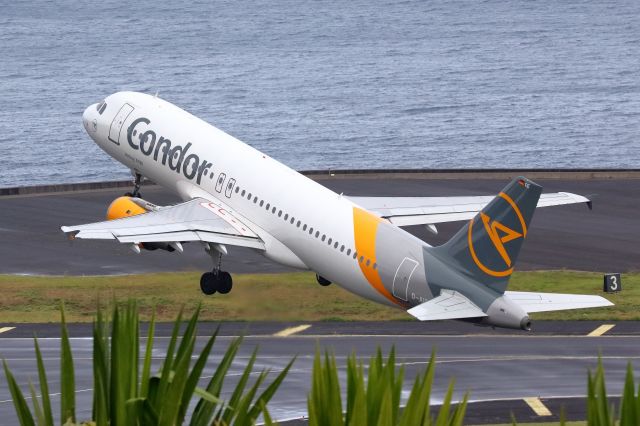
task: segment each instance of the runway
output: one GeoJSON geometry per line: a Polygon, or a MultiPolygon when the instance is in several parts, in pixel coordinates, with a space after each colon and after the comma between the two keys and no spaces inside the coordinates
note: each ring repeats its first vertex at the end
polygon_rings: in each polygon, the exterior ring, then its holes
{"type": "MultiPolygon", "coordinates": [[[[78,241],[70,243],[60,231],[60,225],[71,225],[103,220],[108,204],[129,189],[118,188],[100,190],[5,196],[0,196],[0,274],[82,275],[124,274],[160,271],[207,270],[211,268],[210,260],[199,244],[186,244],[184,254],[155,251],[136,255],[127,248],[112,241],[78,241]]],[[[568,269],[615,272],[623,272],[640,269],[640,222],[636,219],[640,206],[640,197],[636,196],[640,183],[638,176],[617,178],[615,173],[608,177],[589,178],[582,174],[577,178],[570,173],[549,173],[554,179],[541,179],[538,172],[532,178],[544,186],[544,192],[566,191],[593,196],[594,208],[590,212],[583,204],[537,209],[517,266],[519,270],[542,269],[568,269]]],[[[347,195],[410,196],[485,195],[498,193],[510,179],[509,173],[495,174],[461,174],[454,178],[443,173],[435,177],[417,174],[317,175],[313,178],[333,190],[347,195]]],[[[274,272],[288,270],[273,263],[251,250],[232,247],[222,266],[233,273],[274,272]]],[[[435,236],[422,227],[409,227],[408,230],[433,245],[442,244],[461,227],[462,223],[439,225],[439,234],[435,236]]],[[[143,187],[143,196],[150,201],[161,205],[178,202],[177,198],[158,186],[143,187]]]]}
{"type": "MultiPolygon", "coordinates": [[[[620,323],[602,336],[592,337],[586,335],[603,323],[547,322],[542,330],[532,334],[476,327],[451,322],[435,323],[426,327],[416,323],[368,323],[261,323],[257,324],[224,323],[204,376],[209,376],[233,336],[245,335],[245,342],[227,380],[230,386],[234,383],[254,348],[259,347],[257,369],[270,368],[273,373],[280,371],[293,356],[298,355],[293,369],[269,406],[270,412],[280,421],[300,419],[306,414],[306,399],[314,354],[318,345],[335,353],[341,372],[340,378],[344,390],[345,358],[354,351],[365,360],[380,346],[385,353],[395,345],[399,359],[406,366],[405,388],[407,392],[415,375],[424,369],[433,348],[437,353],[437,365],[432,400],[435,405],[443,398],[450,378],[455,378],[456,399],[469,391],[471,402],[465,424],[483,424],[509,421],[512,410],[519,422],[549,420],[557,420],[562,404],[569,419],[585,419],[584,399],[588,369],[594,369],[601,353],[607,376],[609,394],[617,395],[621,392],[626,364],[630,361],[637,366],[640,362],[638,323],[620,323]],[[540,416],[523,398],[537,398],[551,414],[540,416]],[[276,334],[302,325],[309,326],[287,337],[275,337],[276,334]]],[[[58,402],[59,341],[57,326],[20,324],[16,328],[0,334],[0,356],[6,359],[21,385],[26,386],[28,379],[37,380],[32,339],[26,336],[36,332],[42,337],[40,343],[49,373],[54,407],[58,402]]],[[[85,420],[90,415],[92,385],[90,324],[71,325],[73,355],[76,361],[76,380],[78,417],[85,420]]],[[[0,418],[3,424],[13,424],[16,420],[10,396],[3,379],[0,383],[0,418]]],[[[158,338],[154,352],[156,367],[164,353],[170,331],[169,325],[161,325],[156,332],[158,338]]],[[[198,343],[200,348],[216,324],[200,323],[198,343]]],[[[224,398],[229,396],[229,388],[225,388],[224,398]]]]}

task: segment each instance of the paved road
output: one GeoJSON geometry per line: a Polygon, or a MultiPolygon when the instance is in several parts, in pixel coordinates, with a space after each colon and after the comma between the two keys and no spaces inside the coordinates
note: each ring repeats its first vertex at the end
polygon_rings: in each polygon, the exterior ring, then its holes
{"type": "MultiPolygon", "coordinates": [[[[207,270],[211,268],[210,260],[199,244],[185,245],[185,254],[156,251],[136,255],[127,248],[110,241],[84,241],[68,242],[59,229],[60,225],[70,225],[102,220],[108,204],[125,190],[108,190],[0,197],[0,273],[23,274],[119,274],[158,271],[207,270]]],[[[640,221],[637,216],[640,209],[639,180],[635,179],[535,179],[549,191],[564,191],[595,195],[593,212],[582,205],[538,209],[519,261],[518,270],[563,268],[599,271],[627,271],[640,269],[640,221]]],[[[496,194],[509,179],[455,179],[401,178],[380,176],[320,178],[319,182],[336,191],[351,195],[412,196],[476,195],[496,194]]],[[[231,248],[231,255],[224,259],[224,267],[231,272],[272,272],[288,270],[247,249],[231,248]]],[[[453,223],[440,226],[438,236],[431,235],[422,227],[408,227],[409,231],[435,245],[446,241],[463,224],[453,223]]],[[[150,201],[160,204],[176,202],[176,198],[157,186],[144,187],[143,195],[150,201]]]]}
{"type": "MultiPolygon", "coordinates": [[[[472,401],[480,401],[470,407],[467,422],[473,424],[508,422],[512,410],[519,422],[557,419],[561,405],[565,405],[570,419],[584,418],[584,400],[587,370],[595,368],[600,352],[606,371],[610,394],[620,394],[627,361],[640,365],[638,323],[620,323],[600,338],[585,336],[602,323],[581,323],[553,322],[543,323],[541,332],[528,333],[491,330],[470,325],[446,322],[430,324],[427,328],[410,323],[315,323],[302,332],[286,337],[274,337],[275,333],[300,324],[264,323],[255,324],[225,323],[204,376],[208,376],[233,336],[243,333],[247,336],[238,358],[227,379],[230,385],[235,382],[252,350],[259,345],[258,368],[271,368],[273,372],[280,371],[295,354],[298,358],[291,372],[270,406],[271,413],[279,420],[300,418],[306,414],[306,402],[313,357],[318,344],[333,351],[343,372],[346,357],[354,351],[366,360],[380,346],[386,352],[395,344],[399,358],[406,366],[406,390],[413,379],[424,367],[433,348],[437,351],[438,361],[433,397],[434,404],[443,398],[449,379],[456,377],[456,397],[469,390],[472,401]],[[528,397],[540,397],[553,416],[541,418],[521,399],[528,397]]],[[[58,392],[59,344],[57,327],[24,324],[0,334],[0,356],[6,359],[23,387],[29,379],[36,380],[32,338],[25,337],[35,331],[47,337],[40,342],[46,365],[50,370],[51,393],[58,392]]],[[[79,416],[86,419],[90,415],[92,384],[90,327],[86,325],[72,325],[72,350],[76,361],[76,382],[79,416]]],[[[15,423],[13,407],[4,380],[0,380],[0,418],[3,424],[15,423]]],[[[167,338],[159,338],[154,349],[155,365],[159,364],[167,343],[167,338]]],[[[198,346],[202,346],[207,335],[214,328],[214,324],[202,323],[199,330],[198,346]]],[[[169,326],[158,327],[157,336],[169,336],[169,326]]],[[[55,395],[52,402],[57,405],[59,401],[55,395]]],[[[344,373],[340,377],[344,387],[344,373]]],[[[227,388],[224,397],[230,396],[227,388]]]]}

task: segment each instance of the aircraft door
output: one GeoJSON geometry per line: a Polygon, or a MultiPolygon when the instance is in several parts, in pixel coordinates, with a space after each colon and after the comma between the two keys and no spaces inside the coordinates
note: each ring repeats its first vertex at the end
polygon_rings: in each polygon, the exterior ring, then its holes
{"type": "Polygon", "coordinates": [[[408,289],[411,278],[415,270],[418,265],[418,262],[412,259],[405,257],[399,266],[395,274],[393,282],[393,295],[403,300],[408,301],[408,289]]]}
{"type": "Polygon", "coordinates": [[[125,121],[134,109],[132,106],[127,103],[125,103],[121,108],[114,118],[111,124],[108,138],[117,145],[121,145],[119,141],[122,128],[125,121]]]}

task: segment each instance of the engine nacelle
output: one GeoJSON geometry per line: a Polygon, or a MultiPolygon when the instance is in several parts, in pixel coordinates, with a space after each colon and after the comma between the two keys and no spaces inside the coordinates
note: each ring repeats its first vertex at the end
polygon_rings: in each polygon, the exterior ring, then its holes
{"type": "Polygon", "coordinates": [[[106,216],[107,220],[113,220],[137,215],[148,212],[142,207],[134,202],[132,197],[127,196],[123,196],[115,199],[108,207],[106,216]]]}
{"type": "MultiPolygon", "coordinates": [[[[115,199],[108,207],[106,216],[107,220],[114,220],[146,213],[157,208],[158,207],[142,199],[128,196],[122,196],[115,199]]],[[[137,245],[140,248],[151,251],[159,249],[165,250],[171,252],[175,251],[175,247],[166,242],[148,242],[137,245]]]]}

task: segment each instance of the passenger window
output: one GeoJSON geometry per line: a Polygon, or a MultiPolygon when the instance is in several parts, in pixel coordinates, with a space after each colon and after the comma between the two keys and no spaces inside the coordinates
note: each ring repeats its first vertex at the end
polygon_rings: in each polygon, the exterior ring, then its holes
{"type": "Polygon", "coordinates": [[[225,173],[221,173],[219,176],[219,177],[216,184],[216,192],[220,193],[224,184],[225,178],[226,180],[226,175],[225,173]]]}
{"type": "Polygon", "coordinates": [[[233,189],[235,184],[235,179],[231,178],[229,181],[226,188],[225,195],[228,198],[230,198],[232,194],[233,189]]]}

